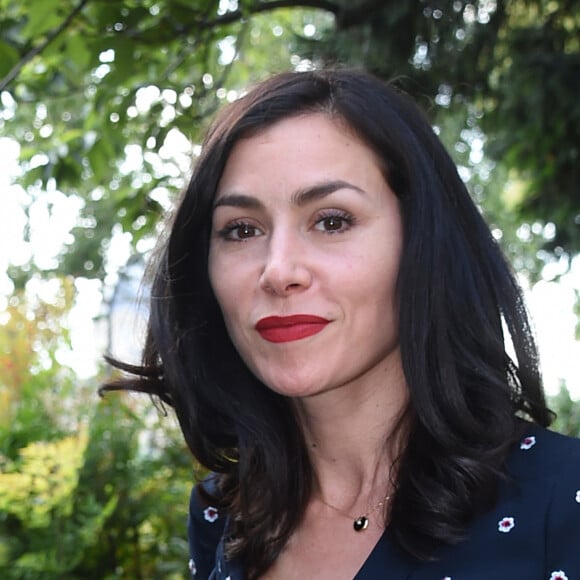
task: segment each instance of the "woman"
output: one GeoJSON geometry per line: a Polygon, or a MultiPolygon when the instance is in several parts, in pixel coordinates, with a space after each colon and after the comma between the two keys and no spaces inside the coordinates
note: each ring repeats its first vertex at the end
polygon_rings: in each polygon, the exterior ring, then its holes
{"type": "Polygon", "coordinates": [[[142,368],[119,365],[140,377],[108,388],[127,388],[152,393],[174,406],[190,451],[213,474],[193,489],[189,528],[193,570],[201,578],[465,578],[571,579],[580,575],[577,528],[580,523],[580,443],[544,430],[551,420],[539,379],[536,350],[520,291],[502,255],[432,128],[409,100],[361,71],[327,71],[282,74],[265,81],[226,109],[213,125],[162,247],[153,286],[149,331],[142,368]],[[514,360],[506,352],[506,342],[512,342],[514,360]]]}

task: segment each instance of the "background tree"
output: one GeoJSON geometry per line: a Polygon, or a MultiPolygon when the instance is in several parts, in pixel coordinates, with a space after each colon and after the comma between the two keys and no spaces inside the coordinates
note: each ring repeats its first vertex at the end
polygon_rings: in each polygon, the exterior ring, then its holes
{"type": "MultiPolygon", "coordinates": [[[[25,174],[21,180],[34,197],[51,186],[80,199],[80,220],[63,252],[58,269],[86,276],[102,276],[105,250],[114,230],[128,231],[134,244],[153,231],[159,217],[182,182],[183,168],[168,160],[168,145],[175,144],[178,131],[194,144],[209,114],[253,80],[269,72],[307,64],[337,61],[364,67],[385,78],[397,77],[405,89],[419,98],[436,123],[454,116],[464,121],[463,130],[482,129],[488,158],[501,166],[504,176],[519,185],[497,213],[498,222],[508,208],[521,220],[551,225],[536,236],[549,252],[543,259],[572,256],[580,249],[580,164],[577,159],[580,137],[580,9],[576,0],[424,0],[413,3],[390,0],[221,0],[117,0],[20,0],[1,0],[0,23],[0,88],[4,110],[0,132],[19,140],[25,174]]],[[[468,147],[461,131],[447,140],[468,147]]],[[[502,200],[503,183],[489,194],[502,200]]]]}
{"type": "Polygon", "coordinates": [[[47,580],[98,578],[162,578],[177,580],[186,578],[188,554],[185,530],[189,492],[196,473],[176,423],[152,409],[148,402],[127,395],[96,401],[94,379],[83,383],[59,360],[70,347],[66,323],[73,295],[71,278],[52,280],[51,294],[43,297],[29,292],[15,296],[0,317],[0,577],[9,580],[47,580]]]}

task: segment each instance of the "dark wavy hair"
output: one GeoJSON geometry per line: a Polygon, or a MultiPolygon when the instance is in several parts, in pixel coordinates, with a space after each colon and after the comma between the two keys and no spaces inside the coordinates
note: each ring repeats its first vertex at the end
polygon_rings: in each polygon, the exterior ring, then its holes
{"type": "Polygon", "coordinates": [[[399,199],[405,235],[397,280],[400,348],[409,398],[405,427],[406,443],[398,460],[396,490],[388,516],[388,532],[397,546],[419,559],[435,558],[440,545],[459,543],[472,519],[493,505],[509,448],[519,435],[523,418],[547,427],[552,418],[545,401],[538,370],[537,353],[520,288],[495,241],[457,173],[457,169],[424,116],[410,99],[363,71],[323,70],[275,75],[224,109],[208,132],[200,156],[158,253],[152,288],[148,333],[141,367],[112,362],[134,376],[105,386],[101,390],[127,389],[150,393],[174,407],[189,449],[202,465],[220,474],[222,502],[231,516],[231,536],[227,548],[229,556],[242,558],[251,579],[269,569],[301,519],[312,492],[313,470],[302,434],[288,399],[268,389],[247,369],[230,340],[208,277],[208,254],[213,196],[233,146],[239,141],[291,116],[321,112],[346,124],[374,151],[382,164],[385,178],[399,199]],[[512,342],[513,359],[506,353],[506,342],[512,342]]]}

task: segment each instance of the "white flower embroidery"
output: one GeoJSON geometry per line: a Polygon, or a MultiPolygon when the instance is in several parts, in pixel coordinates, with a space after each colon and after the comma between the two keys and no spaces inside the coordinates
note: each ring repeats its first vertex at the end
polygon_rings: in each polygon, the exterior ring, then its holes
{"type": "Polygon", "coordinates": [[[452,578],[448,576],[444,577],[440,580],[452,580],[452,578]]]}
{"type": "Polygon", "coordinates": [[[503,517],[498,523],[498,529],[500,532],[507,533],[511,531],[514,527],[515,525],[515,521],[513,517],[503,517]]]}
{"type": "Polygon", "coordinates": [[[188,563],[188,567],[193,577],[194,576],[195,576],[197,571],[195,563],[193,559],[190,559],[188,563]]]}
{"type": "Polygon", "coordinates": [[[551,573],[550,580],[568,580],[568,579],[566,575],[562,570],[558,570],[551,573]]]}
{"type": "Polygon", "coordinates": [[[579,489],[576,493],[576,495],[575,499],[577,503],[580,503],[580,491],[579,489]]]}
{"type": "Polygon", "coordinates": [[[203,512],[205,520],[211,523],[215,522],[218,519],[219,515],[218,509],[212,506],[208,506],[203,512]]]}
{"type": "Polygon", "coordinates": [[[524,450],[528,450],[536,444],[536,440],[535,436],[527,436],[521,441],[520,445],[520,449],[524,450]]]}

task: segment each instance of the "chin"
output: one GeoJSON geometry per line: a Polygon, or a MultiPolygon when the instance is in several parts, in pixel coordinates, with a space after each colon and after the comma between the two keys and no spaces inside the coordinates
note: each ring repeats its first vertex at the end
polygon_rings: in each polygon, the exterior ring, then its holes
{"type": "Polygon", "coordinates": [[[265,386],[271,390],[283,396],[291,398],[300,398],[314,395],[323,390],[320,386],[320,383],[314,383],[310,380],[306,380],[298,378],[290,381],[287,376],[284,379],[280,380],[265,377],[261,379],[265,386]]]}

